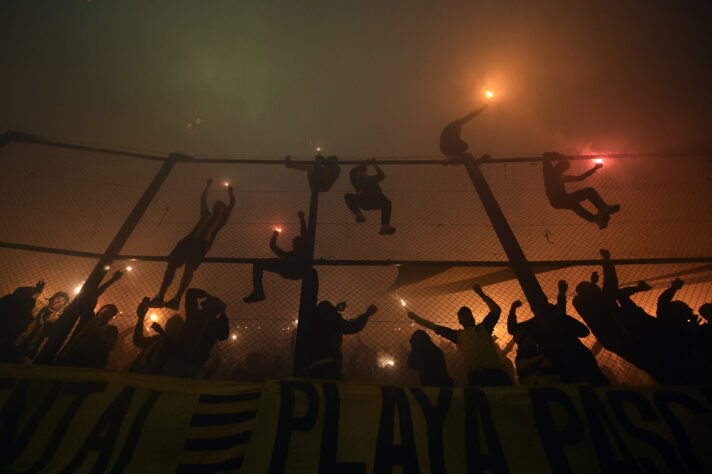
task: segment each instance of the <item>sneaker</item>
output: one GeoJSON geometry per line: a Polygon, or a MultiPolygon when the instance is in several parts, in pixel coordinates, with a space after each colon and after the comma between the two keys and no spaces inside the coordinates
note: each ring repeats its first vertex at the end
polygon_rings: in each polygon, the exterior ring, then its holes
{"type": "Polygon", "coordinates": [[[156,297],[151,300],[150,301],[147,306],[151,308],[161,308],[165,306],[163,299],[159,297],[156,297]]]}
{"type": "Polygon", "coordinates": [[[395,233],[396,229],[393,227],[389,225],[382,225],[379,234],[384,235],[390,235],[394,233],[395,233]]]}
{"type": "Polygon", "coordinates": [[[251,303],[258,302],[262,301],[266,299],[264,293],[259,292],[253,292],[252,294],[247,297],[243,298],[244,303],[251,303]]]}
{"type": "Polygon", "coordinates": [[[607,208],[606,210],[608,214],[612,214],[618,212],[620,209],[620,205],[613,205],[611,206],[607,206],[607,208]]]}
{"type": "Polygon", "coordinates": [[[180,301],[179,300],[174,298],[165,303],[165,307],[166,307],[173,310],[178,310],[178,309],[180,305],[180,301]]]}
{"type": "Polygon", "coordinates": [[[355,219],[357,223],[362,223],[366,221],[366,218],[361,214],[357,214],[359,215],[356,215],[355,219]]]}

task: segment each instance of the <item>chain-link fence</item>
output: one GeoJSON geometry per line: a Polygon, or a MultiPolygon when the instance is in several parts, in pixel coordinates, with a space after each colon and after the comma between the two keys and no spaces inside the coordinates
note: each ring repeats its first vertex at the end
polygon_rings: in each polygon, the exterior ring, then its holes
{"type": "MultiPolygon", "coordinates": [[[[343,373],[346,381],[419,385],[418,374],[406,366],[414,327],[402,305],[437,324],[458,328],[456,312],[463,304],[471,307],[478,323],[488,309],[471,287],[478,283],[503,309],[494,333],[505,366],[512,370],[516,347],[506,328],[508,307],[516,298],[525,302],[518,320],[532,317],[522,291],[467,173],[462,166],[442,166],[435,160],[418,163],[388,159],[381,166],[387,178],[380,184],[393,205],[394,235],[379,235],[379,211],[363,211],[367,222],[357,223],[344,202],[344,194],[353,191],[347,175],[353,165],[341,163],[341,176],[330,191],[319,195],[314,264],[319,276],[319,300],[348,303],[343,313],[347,319],[361,314],[372,302],[379,308],[360,333],[343,337],[343,373]]],[[[275,226],[282,229],[277,245],[288,251],[299,230],[298,210],[309,211],[311,193],[305,173],[287,169],[279,160],[184,160],[178,160],[111,265],[111,271],[122,270],[125,274],[99,298],[99,304],[116,303],[120,313],[110,322],[118,328],[118,338],[106,368],[125,371],[140,351],[133,343],[137,305],[143,297],[155,297],[171,250],[200,219],[200,196],[207,178],[215,179],[207,203],[228,199],[227,186],[234,186],[237,205],[193,279],[191,287],[201,288],[226,302],[230,336],[215,345],[200,376],[221,379],[258,380],[291,375],[299,313],[301,282],[265,272],[265,301],[249,304],[241,301],[252,292],[252,262],[273,257],[269,244],[275,226]]],[[[676,297],[695,309],[712,299],[712,161],[705,157],[637,156],[604,158],[604,168],[583,184],[595,187],[607,202],[622,205],[604,231],[566,210],[555,210],[548,204],[542,182],[540,160],[493,160],[481,168],[546,294],[554,301],[558,280],[567,280],[571,288],[601,268],[595,262],[602,247],[610,250],[614,259],[625,259],[617,268],[622,287],[646,279],[654,289],[634,295],[635,302],[654,316],[657,297],[675,277],[687,281],[676,297]]],[[[40,300],[61,290],[75,295],[102,256],[167,158],[51,144],[28,139],[11,141],[0,150],[0,216],[0,294],[44,280],[47,284],[40,300]]],[[[651,377],[600,346],[591,335],[584,341],[614,384],[651,385],[651,377]]],[[[449,372],[457,386],[466,383],[465,366],[453,343],[432,334],[433,341],[444,351],[449,372]]],[[[176,311],[165,308],[149,309],[143,333],[155,335],[151,326],[183,312],[183,305],[176,311]]],[[[572,174],[583,172],[592,163],[572,160],[572,174]]],[[[180,278],[181,269],[166,297],[171,298],[180,278]]],[[[579,318],[569,300],[568,314],[579,318]]]]}

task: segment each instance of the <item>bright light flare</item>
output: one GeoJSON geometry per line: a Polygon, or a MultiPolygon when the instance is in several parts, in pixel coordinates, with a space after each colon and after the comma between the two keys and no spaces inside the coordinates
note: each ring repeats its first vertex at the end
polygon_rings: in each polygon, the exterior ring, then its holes
{"type": "Polygon", "coordinates": [[[158,318],[159,317],[155,314],[151,314],[149,317],[151,321],[152,321],[156,322],[158,318]]]}
{"type": "Polygon", "coordinates": [[[593,159],[593,162],[597,164],[603,164],[603,161],[605,161],[601,158],[595,158],[597,159],[593,159]]]}
{"type": "Polygon", "coordinates": [[[231,336],[232,340],[237,340],[237,336],[238,335],[234,334],[231,336]]]}
{"type": "Polygon", "coordinates": [[[490,99],[494,97],[494,93],[491,91],[490,90],[486,90],[484,93],[487,98],[490,99]]]}
{"type": "Polygon", "coordinates": [[[393,368],[396,364],[394,359],[389,353],[379,352],[377,356],[377,365],[381,368],[393,368]]]}
{"type": "Polygon", "coordinates": [[[275,226],[274,228],[273,226],[273,231],[278,232],[276,233],[281,233],[283,229],[280,227],[275,226]]]}
{"type": "Polygon", "coordinates": [[[316,149],[317,152],[320,152],[321,151],[321,147],[317,146],[316,149]]]}
{"type": "Polygon", "coordinates": [[[133,269],[133,267],[131,266],[127,266],[126,269],[126,271],[131,272],[133,269]]]}
{"type": "Polygon", "coordinates": [[[400,299],[400,302],[403,307],[406,307],[406,301],[404,299],[400,299]]]}
{"type": "Polygon", "coordinates": [[[105,272],[106,271],[110,270],[110,266],[109,265],[105,265],[104,268],[105,272]]]}
{"type": "Polygon", "coordinates": [[[223,183],[225,187],[229,187],[230,183],[226,181],[226,182],[223,183]]]}
{"type": "Polygon", "coordinates": [[[83,285],[86,282],[83,282],[77,286],[74,291],[75,294],[79,294],[82,289],[83,285]]]}

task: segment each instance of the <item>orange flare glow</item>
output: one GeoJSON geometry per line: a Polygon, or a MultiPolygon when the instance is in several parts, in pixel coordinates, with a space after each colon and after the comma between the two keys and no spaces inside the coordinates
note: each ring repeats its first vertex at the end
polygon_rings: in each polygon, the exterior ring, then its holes
{"type": "Polygon", "coordinates": [[[494,96],[493,92],[489,91],[491,90],[486,90],[485,92],[485,96],[488,98],[493,98],[494,96]]]}

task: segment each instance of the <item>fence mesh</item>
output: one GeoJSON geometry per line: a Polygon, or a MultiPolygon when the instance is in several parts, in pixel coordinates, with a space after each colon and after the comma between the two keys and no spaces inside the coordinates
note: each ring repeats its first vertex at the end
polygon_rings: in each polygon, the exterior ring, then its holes
{"type": "MultiPolygon", "coordinates": [[[[494,333],[503,360],[512,372],[516,348],[505,326],[510,302],[521,298],[520,321],[532,316],[484,209],[463,166],[392,164],[381,167],[387,177],[381,186],[393,204],[394,236],[380,236],[378,211],[365,211],[366,222],[356,224],[343,199],[352,189],[348,179],[349,165],[342,165],[341,177],[330,191],[319,196],[314,265],[319,274],[319,299],[346,303],[345,318],[357,317],[373,302],[379,309],[360,333],[343,337],[343,377],[348,381],[419,385],[418,373],[407,368],[410,335],[416,330],[399,301],[406,300],[409,309],[439,324],[458,328],[456,312],[463,304],[471,307],[478,322],[488,310],[470,288],[478,283],[503,309],[494,333]]],[[[157,292],[165,267],[165,257],[200,218],[199,198],[207,178],[216,180],[207,201],[228,200],[225,183],[235,187],[236,207],[227,225],[221,231],[207,256],[221,260],[202,263],[191,284],[219,297],[227,304],[231,336],[214,347],[202,377],[257,380],[291,375],[301,284],[266,272],[264,279],[266,301],[247,305],[241,300],[252,291],[252,266],[241,259],[273,258],[268,245],[274,226],[284,228],[278,244],[288,250],[299,228],[297,211],[309,209],[310,192],[305,174],[272,163],[221,163],[196,161],[177,163],[142,217],[110,270],[124,270],[124,276],[101,296],[98,304],[115,303],[121,312],[111,321],[118,328],[119,338],[106,370],[125,370],[140,351],[132,344],[138,301],[157,292]]],[[[712,161],[703,157],[643,157],[605,160],[604,168],[580,186],[594,186],[606,201],[622,205],[605,231],[567,211],[550,208],[543,189],[540,162],[483,164],[486,177],[544,290],[554,301],[558,280],[567,280],[571,288],[601,268],[590,264],[602,247],[610,249],[614,259],[666,259],[664,263],[636,262],[617,266],[622,286],[646,279],[654,289],[634,296],[634,301],[654,316],[657,297],[677,276],[687,281],[676,297],[694,308],[712,300],[712,252],[712,186],[712,161]],[[703,256],[697,264],[684,259],[703,256]]],[[[61,289],[73,294],[82,284],[162,164],[158,161],[35,144],[12,142],[0,150],[0,208],[4,225],[0,227],[0,294],[43,280],[47,282],[43,298],[61,289]]],[[[615,384],[646,385],[654,383],[647,374],[599,346],[591,335],[584,342],[594,351],[603,370],[615,384]]],[[[465,365],[451,342],[432,336],[445,353],[449,372],[457,385],[465,385],[465,365]]],[[[143,330],[150,335],[153,320],[163,325],[176,311],[152,308],[143,330]]],[[[590,162],[573,161],[572,175],[587,170],[590,162]]],[[[569,299],[568,314],[579,318],[569,299]]]]}

